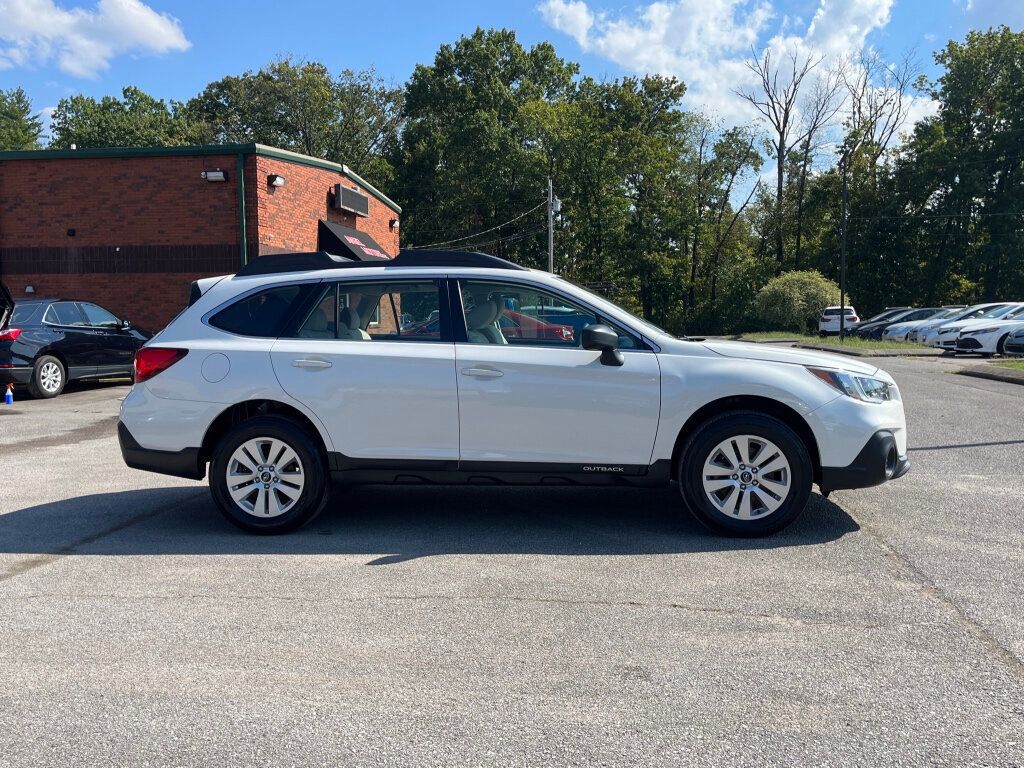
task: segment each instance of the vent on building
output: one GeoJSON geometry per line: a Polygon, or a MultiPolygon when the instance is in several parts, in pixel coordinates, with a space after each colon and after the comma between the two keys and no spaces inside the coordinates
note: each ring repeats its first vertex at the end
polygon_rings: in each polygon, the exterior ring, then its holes
{"type": "Polygon", "coordinates": [[[368,197],[352,189],[346,187],[340,184],[336,184],[334,191],[334,207],[340,209],[352,212],[360,216],[365,217],[369,215],[369,204],[368,197]]]}

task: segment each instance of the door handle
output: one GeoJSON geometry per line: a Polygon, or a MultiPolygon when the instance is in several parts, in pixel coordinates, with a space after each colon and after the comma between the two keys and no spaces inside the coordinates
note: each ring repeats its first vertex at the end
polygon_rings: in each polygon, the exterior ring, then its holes
{"type": "Polygon", "coordinates": [[[463,375],[485,378],[499,378],[503,376],[503,372],[498,370],[485,368],[467,368],[462,370],[463,375]]]}
{"type": "Polygon", "coordinates": [[[324,369],[332,367],[332,363],[328,361],[315,359],[307,359],[303,358],[293,360],[292,365],[297,368],[312,369],[324,369]]]}

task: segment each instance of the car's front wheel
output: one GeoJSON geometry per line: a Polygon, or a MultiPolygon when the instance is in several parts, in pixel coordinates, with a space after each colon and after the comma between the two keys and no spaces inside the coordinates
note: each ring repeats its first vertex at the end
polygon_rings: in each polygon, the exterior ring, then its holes
{"type": "Polygon", "coordinates": [[[67,376],[66,371],[59,359],[49,355],[44,355],[36,361],[29,384],[29,393],[36,398],[52,398],[61,394],[66,384],[67,376]]]}
{"type": "Polygon", "coordinates": [[[678,477],[680,490],[689,509],[701,523],[716,532],[728,535],[753,537],[771,534],[792,523],[807,506],[813,479],[813,465],[807,448],[799,436],[781,420],[761,413],[742,411],[722,415],[707,422],[689,439],[682,452],[678,477]]]}
{"type": "Polygon", "coordinates": [[[210,465],[209,480],[212,495],[222,513],[234,524],[250,532],[265,534],[277,534],[294,530],[313,520],[325,506],[327,497],[327,471],[321,451],[307,432],[290,420],[275,416],[262,416],[241,423],[224,436],[216,448],[210,465]]]}

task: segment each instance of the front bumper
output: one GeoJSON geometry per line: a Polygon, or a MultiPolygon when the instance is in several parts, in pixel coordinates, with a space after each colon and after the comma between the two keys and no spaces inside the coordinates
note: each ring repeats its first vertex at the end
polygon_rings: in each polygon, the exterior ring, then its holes
{"type": "Polygon", "coordinates": [[[15,367],[0,367],[0,384],[7,384],[26,385],[30,383],[33,371],[32,367],[26,366],[19,366],[15,367]]]}
{"type": "Polygon", "coordinates": [[[871,437],[851,464],[844,467],[833,467],[823,466],[818,484],[822,492],[826,494],[836,490],[870,487],[901,477],[909,471],[911,464],[906,455],[899,456],[896,437],[889,430],[880,430],[871,437]]]}
{"type": "Polygon", "coordinates": [[[957,340],[955,347],[959,351],[966,351],[964,352],[978,351],[983,349],[983,344],[977,337],[962,337],[957,340]]]}
{"type": "Polygon", "coordinates": [[[206,472],[206,465],[201,459],[199,448],[187,448],[177,451],[166,451],[144,448],[138,443],[124,423],[119,420],[117,429],[120,447],[124,461],[131,468],[174,476],[198,480],[204,479],[206,472]]]}

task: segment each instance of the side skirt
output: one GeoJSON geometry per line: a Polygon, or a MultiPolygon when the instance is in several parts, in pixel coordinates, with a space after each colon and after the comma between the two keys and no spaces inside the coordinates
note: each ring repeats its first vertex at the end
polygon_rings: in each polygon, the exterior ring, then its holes
{"type": "Polygon", "coordinates": [[[648,487],[666,485],[670,482],[671,461],[660,460],[651,465],[577,464],[501,462],[472,462],[417,460],[383,460],[351,458],[339,453],[330,455],[332,478],[338,481],[351,484],[434,484],[509,485],[555,485],[648,487]]]}

